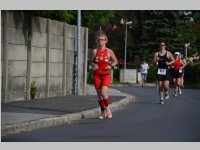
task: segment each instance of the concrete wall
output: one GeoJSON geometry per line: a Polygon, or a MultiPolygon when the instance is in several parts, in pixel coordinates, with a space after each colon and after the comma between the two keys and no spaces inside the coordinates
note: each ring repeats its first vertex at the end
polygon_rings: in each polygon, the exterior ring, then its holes
{"type": "MultiPolygon", "coordinates": [[[[2,18],[1,31],[2,54],[2,102],[8,102],[22,100],[30,100],[30,91],[31,83],[35,80],[37,89],[36,98],[40,98],[58,96],[71,95],[73,91],[73,67],[75,63],[76,53],[77,52],[76,45],[77,35],[76,30],[76,26],[66,24],[66,23],[38,17],[31,17],[26,14],[9,11],[2,11],[2,18]]],[[[87,38],[88,32],[87,28],[82,27],[81,30],[81,62],[81,81],[81,94],[84,95],[86,86],[87,62],[87,50],[88,52],[87,44],[88,40],[87,38]]]]}
{"type": "Polygon", "coordinates": [[[137,83],[137,69],[121,69],[120,72],[120,82],[129,83],[137,83]]]}

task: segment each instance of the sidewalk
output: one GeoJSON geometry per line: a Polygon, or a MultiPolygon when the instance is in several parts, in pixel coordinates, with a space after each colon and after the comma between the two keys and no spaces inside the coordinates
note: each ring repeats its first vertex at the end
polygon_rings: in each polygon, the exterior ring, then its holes
{"type": "MultiPolygon", "coordinates": [[[[20,133],[20,132],[29,131],[36,129],[53,126],[68,123],[68,124],[82,119],[93,118],[97,117],[100,112],[100,110],[98,107],[96,92],[93,86],[88,85],[87,90],[87,96],[73,96],[57,97],[45,99],[42,99],[27,101],[14,102],[1,105],[1,135],[4,136],[11,134],[20,133]]],[[[124,107],[127,104],[134,101],[135,99],[134,97],[114,89],[110,88],[109,93],[111,98],[110,101],[111,102],[110,106],[113,112],[124,107]]]]}

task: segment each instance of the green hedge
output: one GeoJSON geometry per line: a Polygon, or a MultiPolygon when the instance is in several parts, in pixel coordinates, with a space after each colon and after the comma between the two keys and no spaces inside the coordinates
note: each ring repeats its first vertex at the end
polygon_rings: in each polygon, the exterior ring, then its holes
{"type": "Polygon", "coordinates": [[[148,72],[147,77],[147,82],[151,82],[151,83],[156,81],[156,76],[155,71],[156,73],[156,68],[152,63],[151,65],[150,63],[148,72]]]}
{"type": "Polygon", "coordinates": [[[92,78],[93,70],[92,69],[88,69],[87,76],[87,83],[92,84],[93,82],[92,83],[92,78]]]}
{"type": "Polygon", "coordinates": [[[118,83],[120,80],[120,69],[118,68],[116,69],[114,69],[113,72],[113,82],[116,83],[114,82],[118,83]]]}
{"type": "MultiPolygon", "coordinates": [[[[188,65],[185,69],[185,78],[184,76],[185,82],[185,87],[188,88],[200,88],[200,62],[197,63],[188,65]]],[[[152,65],[150,65],[150,68],[148,72],[147,78],[147,82],[155,82],[156,80],[156,74],[155,76],[156,67],[152,65]]]]}
{"type": "Polygon", "coordinates": [[[185,80],[185,84],[191,87],[192,84],[194,87],[200,87],[200,62],[197,63],[188,65],[185,69],[185,78],[184,78],[185,80]]]}

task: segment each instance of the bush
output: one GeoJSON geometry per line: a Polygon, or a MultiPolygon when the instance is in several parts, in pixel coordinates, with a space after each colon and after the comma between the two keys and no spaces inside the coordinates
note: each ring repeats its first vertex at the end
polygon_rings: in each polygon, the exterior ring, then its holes
{"type": "Polygon", "coordinates": [[[120,69],[118,67],[117,69],[113,69],[113,82],[119,82],[120,80],[120,69]]]}
{"type": "Polygon", "coordinates": [[[92,84],[93,83],[92,78],[93,70],[92,69],[88,69],[87,76],[87,83],[92,84]]]}
{"type": "Polygon", "coordinates": [[[36,94],[37,90],[36,83],[35,81],[32,81],[30,90],[31,98],[31,99],[35,99],[36,94]]]}
{"type": "Polygon", "coordinates": [[[152,64],[151,65],[150,63],[149,68],[147,76],[147,82],[156,82],[156,73],[155,75],[156,71],[156,67],[152,64]]]}
{"type": "Polygon", "coordinates": [[[185,83],[191,85],[200,85],[200,76],[199,78],[200,72],[200,62],[197,63],[188,65],[187,67],[186,65],[185,72],[185,83]]]}

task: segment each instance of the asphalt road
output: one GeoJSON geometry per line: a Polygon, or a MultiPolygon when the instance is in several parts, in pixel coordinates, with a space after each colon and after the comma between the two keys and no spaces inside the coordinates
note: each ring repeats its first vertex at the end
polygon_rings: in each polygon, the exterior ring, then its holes
{"type": "Polygon", "coordinates": [[[165,105],[159,105],[159,99],[158,94],[155,87],[115,87],[122,91],[127,93],[132,94],[137,98],[136,102],[131,103],[123,109],[119,111],[113,113],[113,118],[111,119],[100,120],[95,118],[94,119],[84,120],[68,125],[64,125],[42,129],[37,130],[30,132],[23,133],[7,136],[2,138],[2,142],[7,141],[21,141],[38,142],[42,141],[51,142],[49,141],[56,142],[200,142],[200,90],[183,89],[183,95],[176,97],[172,97],[172,88],[171,91],[171,98],[166,101],[165,105]]]}

